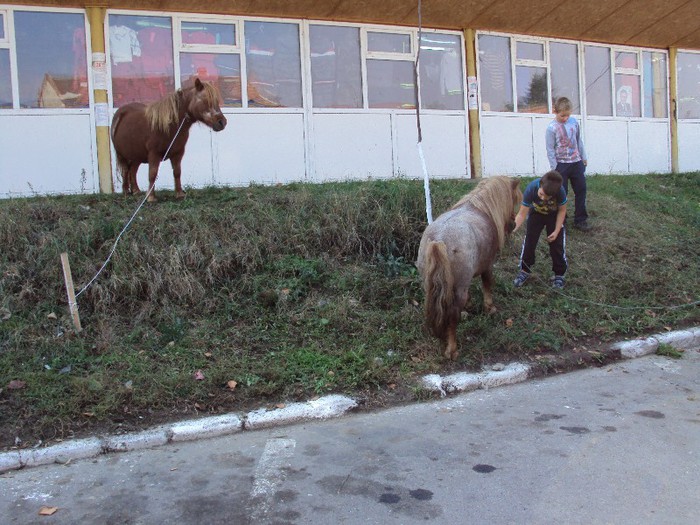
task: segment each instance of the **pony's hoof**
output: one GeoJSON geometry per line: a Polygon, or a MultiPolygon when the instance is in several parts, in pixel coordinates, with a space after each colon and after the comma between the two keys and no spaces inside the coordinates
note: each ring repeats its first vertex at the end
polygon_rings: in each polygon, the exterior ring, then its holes
{"type": "Polygon", "coordinates": [[[496,313],[497,312],[497,308],[493,305],[489,306],[485,306],[485,311],[487,314],[488,315],[492,315],[496,313]]]}
{"type": "Polygon", "coordinates": [[[176,199],[180,199],[181,200],[186,198],[186,193],[183,191],[181,192],[176,193],[176,199]]]}
{"type": "Polygon", "coordinates": [[[459,355],[459,352],[455,349],[449,349],[449,348],[445,350],[444,354],[445,358],[455,361],[459,355]]]}
{"type": "Polygon", "coordinates": [[[147,202],[151,203],[155,203],[159,201],[158,200],[155,196],[151,195],[150,195],[147,200],[147,202]]]}

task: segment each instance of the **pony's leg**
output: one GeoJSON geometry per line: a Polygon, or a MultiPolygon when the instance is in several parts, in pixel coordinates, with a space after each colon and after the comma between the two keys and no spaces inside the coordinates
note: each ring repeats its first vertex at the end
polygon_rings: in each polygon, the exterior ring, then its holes
{"type": "Polygon", "coordinates": [[[156,180],[159,166],[159,161],[157,158],[154,162],[153,159],[149,159],[149,190],[151,190],[147,200],[150,202],[157,202],[158,199],[156,198],[154,185],[156,180]]]}
{"type": "Polygon", "coordinates": [[[174,180],[175,186],[176,198],[180,199],[184,199],[186,197],[186,193],[182,190],[181,183],[181,161],[184,154],[184,150],[183,152],[175,155],[171,158],[171,164],[173,171],[174,180]]]}
{"type": "Polygon", "coordinates": [[[494,314],[497,310],[494,305],[492,291],[495,281],[493,272],[493,268],[489,268],[488,270],[481,274],[483,298],[483,309],[488,314],[494,314]]]}
{"type": "Polygon", "coordinates": [[[455,321],[450,321],[449,325],[447,329],[447,342],[446,349],[444,354],[447,359],[456,360],[459,354],[457,349],[456,332],[458,319],[454,320],[455,321]]]}
{"type": "Polygon", "coordinates": [[[137,181],[137,174],[140,164],[133,164],[129,166],[128,174],[129,194],[138,194],[140,191],[137,181]]]}
{"type": "Polygon", "coordinates": [[[122,170],[121,177],[122,175],[122,185],[123,195],[126,196],[130,194],[130,176],[132,168],[131,165],[128,165],[126,170],[122,170]]]}

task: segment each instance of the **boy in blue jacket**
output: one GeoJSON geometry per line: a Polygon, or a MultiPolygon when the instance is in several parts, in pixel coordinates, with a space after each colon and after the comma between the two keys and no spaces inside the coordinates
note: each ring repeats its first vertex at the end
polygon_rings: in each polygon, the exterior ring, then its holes
{"type": "Polygon", "coordinates": [[[553,287],[563,289],[568,265],[565,252],[566,240],[565,224],[567,196],[562,184],[562,176],[556,171],[549,171],[539,179],[535,180],[528,184],[523,194],[523,200],[519,211],[515,219],[515,231],[527,220],[525,237],[523,242],[520,260],[520,271],[513,283],[515,287],[521,287],[529,279],[532,267],[535,263],[536,247],[542,230],[546,229],[547,237],[554,275],[553,287]]]}

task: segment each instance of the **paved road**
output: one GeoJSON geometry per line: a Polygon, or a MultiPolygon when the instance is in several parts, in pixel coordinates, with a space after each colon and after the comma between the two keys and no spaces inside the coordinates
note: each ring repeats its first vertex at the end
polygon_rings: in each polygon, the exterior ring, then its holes
{"type": "Polygon", "coordinates": [[[681,361],[654,355],[487,391],[481,390],[439,401],[322,421],[256,431],[73,462],[9,472],[0,477],[0,523],[5,524],[260,524],[413,523],[478,524],[533,523],[696,524],[700,515],[700,352],[688,350],[681,361]],[[58,507],[52,516],[38,516],[41,506],[58,507]]]}

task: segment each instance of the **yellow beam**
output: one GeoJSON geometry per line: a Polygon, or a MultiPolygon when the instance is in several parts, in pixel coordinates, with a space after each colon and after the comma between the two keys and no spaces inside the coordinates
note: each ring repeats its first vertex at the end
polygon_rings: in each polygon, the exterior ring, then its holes
{"type": "Polygon", "coordinates": [[[671,111],[670,117],[671,135],[671,165],[673,173],[679,173],[678,150],[678,119],[677,96],[677,48],[671,47],[669,50],[669,70],[670,74],[669,91],[671,111]]]}
{"type": "Polygon", "coordinates": [[[471,174],[472,178],[482,178],[482,173],[481,143],[480,139],[479,114],[476,75],[477,70],[476,66],[475,33],[473,29],[465,29],[464,34],[466,53],[467,77],[467,97],[469,128],[469,142],[471,169],[471,174]]]}
{"type": "MultiPolygon", "coordinates": [[[[106,72],[103,68],[101,75],[92,67],[90,69],[93,73],[93,84],[97,83],[93,90],[96,118],[96,136],[98,163],[99,187],[101,193],[113,193],[113,182],[111,164],[110,135],[108,100],[106,86],[102,82],[106,82],[106,72]]],[[[96,66],[106,67],[104,23],[106,12],[106,8],[102,6],[87,6],[86,11],[90,28],[91,44],[93,55],[90,59],[90,66],[96,66]]]]}

